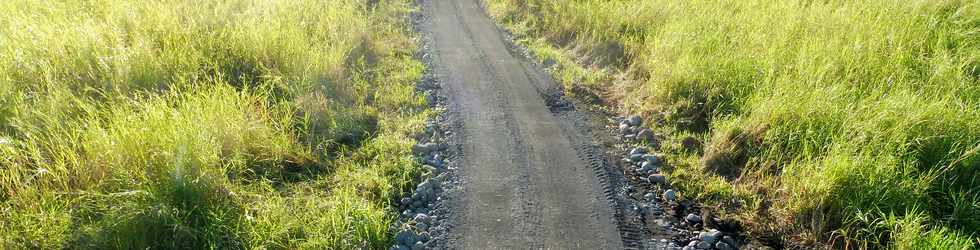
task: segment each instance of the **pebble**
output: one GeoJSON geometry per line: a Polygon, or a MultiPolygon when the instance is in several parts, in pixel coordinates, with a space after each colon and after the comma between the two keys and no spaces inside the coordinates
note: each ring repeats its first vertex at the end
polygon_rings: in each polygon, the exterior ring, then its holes
{"type": "Polygon", "coordinates": [[[417,222],[416,227],[419,231],[427,231],[429,227],[427,223],[421,222],[417,222]]]}
{"type": "Polygon", "coordinates": [[[427,104],[431,106],[431,105],[435,105],[437,103],[438,99],[434,91],[427,91],[424,97],[427,104]]]}
{"type": "Polygon", "coordinates": [[[697,242],[696,248],[699,249],[710,249],[712,248],[712,244],[702,241],[698,243],[697,242]]]}
{"type": "Polygon", "coordinates": [[[408,210],[403,211],[401,215],[403,216],[401,217],[405,217],[408,218],[412,216],[413,214],[412,210],[410,209],[406,209],[408,210]]]}
{"type": "Polygon", "coordinates": [[[676,191],[675,191],[672,189],[667,189],[663,194],[663,198],[668,201],[674,201],[676,198],[676,191]]]}
{"type": "Polygon", "coordinates": [[[426,154],[434,151],[441,150],[446,148],[446,144],[427,143],[423,143],[425,144],[417,144],[413,146],[413,153],[421,155],[422,154],[426,154]]]}
{"type": "Polygon", "coordinates": [[[642,124],[642,119],[640,116],[634,115],[627,118],[627,120],[631,126],[641,126],[642,124]]]}
{"type": "Polygon", "coordinates": [[[408,197],[404,197],[400,200],[401,204],[406,205],[410,205],[408,204],[412,203],[412,199],[408,197]]]}
{"type": "Polygon", "coordinates": [[[651,174],[648,179],[650,183],[654,184],[665,185],[667,184],[667,180],[665,176],[661,174],[651,174]]]}
{"type": "Polygon", "coordinates": [[[657,164],[651,161],[647,160],[648,161],[644,161],[641,165],[641,171],[645,172],[648,171],[652,170],[656,170],[657,164]]]}
{"type": "Polygon", "coordinates": [[[721,240],[721,242],[723,242],[732,247],[737,247],[737,243],[735,240],[735,239],[730,236],[723,236],[721,240]]]}
{"type": "Polygon", "coordinates": [[[395,245],[390,248],[390,250],[409,250],[411,249],[403,245],[395,245]]]}
{"type": "Polygon", "coordinates": [[[418,241],[412,246],[411,250],[421,250],[425,249],[424,243],[420,241],[418,241]]]}
{"type": "Polygon", "coordinates": [[[733,250],[733,248],[728,244],[724,242],[719,242],[715,244],[715,248],[719,250],[733,250]]]}
{"type": "Polygon", "coordinates": [[[630,154],[629,160],[631,161],[629,162],[637,163],[641,162],[643,159],[643,154],[630,154]]]}
{"type": "Polygon", "coordinates": [[[647,152],[646,148],[641,147],[637,147],[630,150],[629,155],[633,155],[638,154],[642,157],[643,155],[647,153],[647,152]]]}
{"type": "Polygon", "coordinates": [[[655,196],[655,194],[651,193],[646,193],[643,197],[644,199],[649,200],[654,200],[655,196]]]}
{"type": "Polygon", "coordinates": [[[656,155],[652,154],[645,154],[644,157],[646,160],[656,165],[660,164],[660,160],[656,155]]]}
{"type": "Polygon", "coordinates": [[[692,213],[685,217],[685,220],[691,223],[695,223],[693,224],[699,223],[702,221],[700,216],[692,213]]]}
{"type": "Polygon", "coordinates": [[[407,245],[414,244],[414,242],[417,242],[417,238],[414,232],[404,229],[403,230],[397,233],[396,235],[396,239],[397,243],[403,244],[407,245]]]}
{"type": "Polygon", "coordinates": [[[698,235],[698,239],[707,243],[712,244],[716,243],[721,235],[722,234],[718,231],[716,230],[712,230],[708,232],[703,232],[698,235]]]}
{"type": "Polygon", "coordinates": [[[623,123],[619,125],[619,131],[623,134],[629,134],[630,130],[630,128],[629,124],[623,123]]]}
{"type": "Polygon", "coordinates": [[[423,223],[427,223],[431,222],[431,218],[426,214],[424,213],[420,213],[416,215],[415,216],[413,219],[414,221],[423,223]]]}

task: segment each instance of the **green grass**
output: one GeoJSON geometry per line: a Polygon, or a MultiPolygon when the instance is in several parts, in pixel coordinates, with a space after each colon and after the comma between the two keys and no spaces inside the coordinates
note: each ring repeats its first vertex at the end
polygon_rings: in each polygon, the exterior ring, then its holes
{"type": "Polygon", "coordinates": [[[621,113],[641,113],[649,121],[663,120],[668,126],[656,129],[670,138],[664,148],[673,166],[667,173],[688,198],[699,199],[727,217],[741,221],[750,235],[788,247],[974,249],[980,242],[980,104],[980,2],[968,0],[909,1],[862,0],[856,1],[591,0],[575,1],[539,0],[487,0],[488,9],[543,61],[558,63],[551,71],[568,87],[581,88],[612,101],[621,113]],[[679,141],[688,137],[703,141],[703,150],[684,150],[679,141]]]}
{"type": "Polygon", "coordinates": [[[410,0],[218,0],[214,1],[110,0],[59,1],[13,0],[0,2],[0,134],[0,249],[239,249],[313,249],[388,248],[394,215],[388,203],[409,186],[418,169],[410,155],[413,135],[431,114],[413,90],[424,66],[414,59],[415,43],[406,33],[410,0]]]}

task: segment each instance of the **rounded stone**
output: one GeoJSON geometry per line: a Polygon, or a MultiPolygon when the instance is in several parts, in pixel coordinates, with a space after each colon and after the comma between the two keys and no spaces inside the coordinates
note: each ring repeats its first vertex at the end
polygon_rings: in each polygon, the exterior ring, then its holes
{"type": "Polygon", "coordinates": [[[631,154],[629,158],[630,161],[634,163],[639,163],[643,161],[643,155],[641,154],[631,154]]]}
{"type": "Polygon", "coordinates": [[[414,220],[417,222],[429,223],[431,220],[430,216],[424,213],[420,213],[416,215],[415,215],[413,219],[414,220]]]}
{"type": "Polygon", "coordinates": [[[695,214],[691,213],[685,217],[685,220],[691,223],[699,223],[702,221],[701,217],[695,214]]]}
{"type": "Polygon", "coordinates": [[[724,242],[719,242],[715,244],[715,248],[719,250],[733,250],[733,248],[728,244],[724,242]]]}
{"type": "Polygon", "coordinates": [[[413,245],[411,249],[412,250],[421,250],[425,249],[424,243],[420,241],[416,241],[413,245]]]}
{"type": "Polygon", "coordinates": [[[667,189],[663,194],[663,198],[668,201],[675,201],[677,196],[676,191],[675,191],[672,189],[667,189]]]}
{"type": "Polygon", "coordinates": [[[642,124],[642,119],[640,116],[634,115],[627,118],[627,120],[631,126],[641,126],[642,124]]]}
{"type": "Polygon", "coordinates": [[[665,185],[667,184],[667,180],[665,176],[661,174],[651,174],[648,179],[650,183],[655,184],[661,185],[665,185]]]}
{"type": "Polygon", "coordinates": [[[698,239],[702,241],[706,242],[710,244],[714,244],[718,239],[717,235],[711,232],[703,232],[698,235],[698,239]]]}
{"type": "Polygon", "coordinates": [[[629,153],[631,155],[640,154],[640,158],[641,157],[648,152],[646,148],[642,147],[638,147],[631,149],[629,153]]]}
{"type": "Polygon", "coordinates": [[[397,233],[395,238],[398,243],[408,245],[414,244],[414,242],[417,242],[417,237],[414,232],[407,230],[403,230],[397,233]]]}
{"type": "Polygon", "coordinates": [[[721,242],[723,242],[734,248],[737,247],[737,243],[733,237],[729,236],[724,236],[721,238],[721,242]]]}
{"type": "Polygon", "coordinates": [[[702,241],[702,242],[697,243],[696,248],[699,249],[711,249],[713,245],[706,242],[702,241]]]}

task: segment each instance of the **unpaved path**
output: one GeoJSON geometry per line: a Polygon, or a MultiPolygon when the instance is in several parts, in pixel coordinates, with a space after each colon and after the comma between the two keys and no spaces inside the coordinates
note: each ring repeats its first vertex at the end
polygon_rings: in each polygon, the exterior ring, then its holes
{"type": "Polygon", "coordinates": [[[524,57],[513,54],[504,35],[486,15],[478,0],[423,0],[421,4],[426,21],[420,27],[430,38],[431,64],[448,97],[448,109],[459,119],[457,146],[460,152],[456,164],[461,182],[461,191],[453,198],[454,226],[450,236],[450,248],[473,249],[539,249],[623,249],[624,243],[609,189],[595,151],[590,149],[592,136],[564,112],[576,112],[551,93],[558,90],[558,86],[538,68],[524,61],[524,57]]]}

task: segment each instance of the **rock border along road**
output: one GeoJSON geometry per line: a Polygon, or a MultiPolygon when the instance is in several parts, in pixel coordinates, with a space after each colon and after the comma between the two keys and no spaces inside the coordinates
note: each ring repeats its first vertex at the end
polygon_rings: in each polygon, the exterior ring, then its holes
{"type": "Polygon", "coordinates": [[[486,15],[479,0],[420,0],[424,20],[419,29],[428,36],[430,60],[434,75],[441,84],[448,98],[448,111],[459,121],[457,145],[459,155],[456,164],[462,190],[450,196],[453,229],[449,236],[449,248],[478,249],[623,249],[627,236],[620,210],[606,176],[606,164],[587,129],[583,129],[581,118],[570,104],[561,100],[559,86],[541,70],[511,50],[504,34],[486,15]]]}

